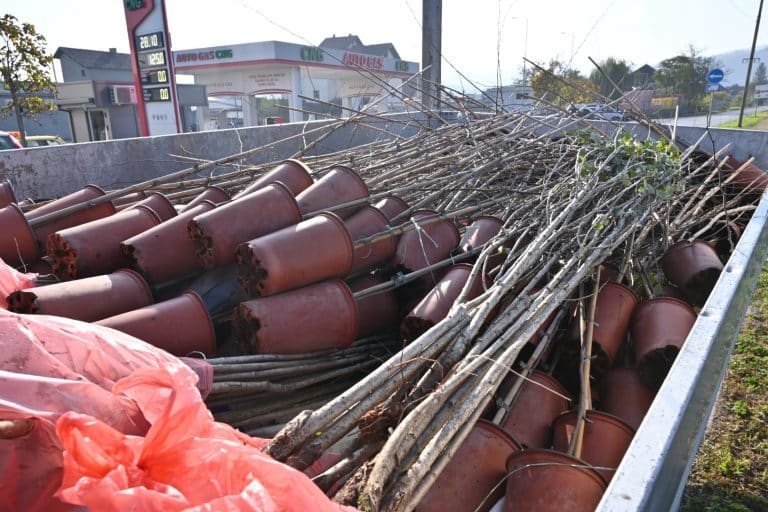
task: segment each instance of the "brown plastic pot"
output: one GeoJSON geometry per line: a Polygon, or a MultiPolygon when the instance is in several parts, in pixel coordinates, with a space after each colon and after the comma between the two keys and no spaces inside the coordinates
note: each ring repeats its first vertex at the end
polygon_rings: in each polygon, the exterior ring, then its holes
{"type": "Polygon", "coordinates": [[[140,206],[151,208],[156,213],[160,219],[164,222],[176,216],[178,212],[176,209],[167,197],[161,193],[153,192],[145,199],[130,207],[129,209],[136,208],[140,206]]]}
{"type": "MultiPolygon", "coordinates": [[[[395,254],[397,239],[393,235],[355,249],[352,266],[349,272],[353,273],[373,268],[377,265],[389,260],[395,254]]],[[[389,225],[389,220],[385,214],[373,206],[365,206],[345,221],[346,226],[353,241],[354,242],[371,235],[385,231],[389,225]]]]}
{"type": "Polygon", "coordinates": [[[198,351],[208,355],[214,355],[216,350],[216,340],[212,321],[200,297],[194,292],[188,291],[181,296],[104,319],[95,323],[124,332],[178,356],[184,356],[192,352],[198,351]]]}
{"type": "Polygon", "coordinates": [[[293,196],[296,196],[313,184],[313,180],[310,174],[310,169],[302,162],[298,160],[290,159],[282,162],[275,168],[257,179],[248,186],[233,196],[233,199],[238,199],[263,188],[273,182],[280,182],[290,190],[293,196]]]}
{"type": "MultiPolygon", "coordinates": [[[[35,226],[34,230],[36,239],[42,249],[46,248],[48,237],[52,234],[59,231],[113,215],[117,210],[111,201],[83,209],[67,215],[65,217],[35,226]]],[[[68,195],[26,213],[26,217],[31,221],[50,213],[103,196],[105,192],[99,187],[95,185],[88,185],[81,190],[68,195]]]]}
{"type": "Polygon", "coordinates": [[[660,297],[643,302],[637,309],[632,320],[631,333],[635,348],[635,357],[644,383],[653,389],[657,389],[666,376],[676,356],[683,344],[696,320],[696,314],[692,307],[683,301],[669,297],[660,297]]]}
{"type": "Polygon", "coordinates": [[[744,192],[756,194],[761,194],[768,186],[768,173],[752,163],[747,166],[742,170],[737,172],[736,169],[742,165],[742,162],[729,157],[729,162],[734,169],[729,174],[737,174],[730,183],[732,187],[744,192]]]}
{"type": "MultiPolygon", "coordinates": [[[[562,397],[569,395],[558,381],[548,374],[538,371],[534,371],[529,375],[528,380],[522,386],[513,402],[509,407],[508,413],[502,422],[501,427],[520,443],[529,448],[548,448],[551,443],[552,432],[551,427],[552,423],[557,416],[568,409],[570,401],[562,397]],[[551,392],[555,390],[558,394],[551,392]]],[[[502,398],[519,377],[515,374],[510,374],[501,385],[497,395],[502,398]]]]}
{"type": "Polygon", "coordinates": [[[417,512],[473,511],[488,512],[503,495],[505,487],[502,483],[505,477],[507,460],[521,449],[518,443],[496,425],[484,420],[479,420],[416,508],[417,512]]]}
{"type": "Polygon", "coordinates": [[[395,196],[386,196],[373,205],[384,213],[390,221],[391,221],[409,208],[409,206],[402,198],[395,196]]]}
{"type": "Polygon", "coordinates": [[[464,252],[480,247],[486,243],[499,233],[503,225],[503,221],[496,217],[488,215],[483,215],[475,218],[471,224],[467,228],[461,238],[459,244],[459,248],[464,252]]]}
{"type": "Polygon", "coordinates": [[[153,209],[142,206],[138,206],[120,212],[111,216],[62,230],[51,235],[48,241],[47,252],[52,261],[53,272],[60,278],[67,280],[108,273],[120,268],[130,266],[130,260],[121,252],[120,242],[159,224],[161,220],[153,209]]]}
{"type": "Polygon", "coordinates": [[[8,205],[17,202],[12,186],[8,181],[0,181],[0,208],[3,208],[8,205]]]}
{"type": "MultiPolygon", "coordinates": [[[[592,352],[593,357],[592,366],[592,375],[601,376],[613,366],[614,362],[628,331],[633,312],[639,303],[639,299],[633,290],[619,283],[610,281],[603,284],[598,293],[593,331],[592,352]]],[[[570,335],[572,340],[579,340],[579,319],[577,315],[573,321],[570,335]]],[[[578,344],[576,344],[574,350],[578,351],[578,344]]]]}
{"type": "Polygon", "coordinates": [[[0,258],[9,265],[14,267],[35,262],[39,257],[39,249],[33,231],[23,213],[16,204],[12,203],[0,209],[0,258]]]}
{"type": "Polygon", "coordinates": [[[147,193],[144,191],[137,191],[118,198],[113,199],[112,203],[118,211],[125,209],[147,198],[147,193]]]}
{"type": "Polygon", "coordinates": [[[8,296],[9,310],[19,313],[56,315],[88,322],[92,322],[149,305],[153,302],[152,294],[147,284],[138,273],[126,269],[122,269],[110,274],[31,288],[15,292],[8,296]]]}
{"type": "Polygon", "coordinates": [[[683,293],[678,287],[671,284],[665,283],[660,286],[660,292],[655,296],[660,297],[669,297],[678,299],[687,303],[687,299],[683,293]]]}
{"type": "Polygon", "coordinates": [[[58,211],[70,206],[103,196],[105,193],[101,188],[93,184],[89,184],[82,189],[50,202],[27,212],[26,216],[30,221],[53,212],[58,211]]]}
{"type": "Polygon", "coordinates": [[[354,341],[357,331],[357,308],[349,287],[342,280],[332,280],[279,294],[243,302],[236,310],[234,324],[236,335],[242,344],[249,345],[255,353],[273,353],[277,354],[300,353],[333,348],[342,348],[348,346],[354,341]]]}
{"type": "Polygon", "coordinates": [[[206,200],[189,209],[175,217],[127,239],[121,243],[122,252],[133,262],[133,266],[151,283],[155,284],[187,276],[202,270],[195,252],[195,244],[188,234],[187,225],[195,216],[200,215],[215,208],[215,204],[206,200]]]}
{"type": "MultiPolygon", "coordinates": [[[[473,265],[465,263],[461,263],[451,266],[445,275],[438,283],[410,312],[401,323],[400,330],[402,337],[411,342],[440,321],[445,318],[467,282],[472,271],[473,265]]],[[[467,296],[467,300],[471,300],[483,292],[484,286],[482,277],[478,277],[472,285],[467,296]]]]}
{"type": "MultiPolygon", "coordinates": [[[[581,453],[581,459],[596,467],[606,480],[610,481],[625,453],[635,433],[634,429],[618,417],[600,411],[588,410],[586,416],[581,453]]],[[[575,427],[578,415],[577,411],[569,411],[560,415],[553,423],[553,446],[556,451],[567,452],[575,427]]]]}
{"type": "Polygon", "coordinates": [[[582,512],[595,510],[608,484],[601,474],[581,460],[558,452],[547,450],[526,450],[512,455],[507,462],[507,477],[504,512],[582,512]]]}
{"type": "Polygon", "coordinates": [[[240,245],[237,250],[238,280],[243,288],[253,297],[272,295],[334,277],[344,277],[349,271],[353,261],[354,252],[351,237],[343,221],[333,213],[325,212],[312,218],[255,239],[240,245]]]}
{"type": "Polygon", "coordinates": [[[194,208],[198,205],[206,201],[216,205],[230,200],[231,198],[229,193],[220,187],[214,186],[208,186],[204,191],[197,196],[191,201],[179,210],[179,213],[184,213],[194,208]]]}
{"type": "MultiPolygon", "coordinates": [[[[453,249],[457,248],[460,238],[460,234],[453,222],[447,219],[441,219],[428,224],[420,225],[420,228],[405,232],[400,238],[392,264],[398,270],[410,272],[418,270],[440,261],[448,257],[453,249]]],[[[434,210],[418,210],[412,217],[418,224],[418,220],[438,215],[434,210]]]]}
{"type": "MultiPolygon", "coordinates": [[[[323,211],[331,207],[367,197],[369,192],[365,183],[351,168],[337,164],[329,170],[325,175],[305,190],[296,196],[296,200],[302,215],[323,211]]],[[[333,211],[342,218],[346,218],[355,213],[360,206],[355,206],[333,211]]]]}
{"type": "MultiPolygon", "coordinates": [[[[390,289],[359,298],[354,298],[357,305],[358,329],[356,339],[362,338],[383,332],[394,331],[397,326],[397,319],[398,309],[394,291],[390,289]]],[[[384,281],[380,279],[369,275],[365,275],[350,281],[348,285],[353,294],[380,284],[384,281]]]]}
{"type": "Polygon", "coordinates": [[[249,194],[196,217],[188,223],[188,232],[196,247],[196,254],[202,267],[206,269],[222,266],[235,261],[235,255],[238,245],[245,242],[299,222],[301,217],[293,195],[285,185],[275,182],[249,194]]]}
{"type": "Polygon", "coordinates": [[[680,288],[692,304],[699,306],[703,305],[716,283],[723,268],[723,264],[720,260],[715,249],[709,244],[701,240],[681,241],[670,247],[660,261],[664,273],[668,280],[680,288]]]}
{"type": "Polygon", "coordinates": [[[639,427],[654,398],[655,394],[643,384],[639,371],[635,368],[617,367],[608,372],[603,378],[599,385],[600,409],[621,419],[634,429],[639,427]]]}

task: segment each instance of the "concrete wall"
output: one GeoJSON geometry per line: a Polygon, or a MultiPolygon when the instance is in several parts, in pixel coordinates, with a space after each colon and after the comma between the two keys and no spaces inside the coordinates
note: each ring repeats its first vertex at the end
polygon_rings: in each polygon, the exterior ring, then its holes
{"type": "MultiPolygon", "coordinates": [[[[110,190],[119,188],[191,167],[191,162],[181,157],[210,160],[218,159],[329,125],[330,121],[307,122],[152,137],[115,140],[0,152],[0,181],[6,179],[11,182],[18,197],[30,197],[40,199],[56,197],[69,193],[89,183],[94,183],[110,190]]],[[[374,118],[365,124],[347,124],[323,140],[310,154],[329,153],[384,138],[381,129],[403,136],[413,135],[426,122],[422,114],[398,114],[390,117],[391,123],[374,118]]],[[[708,137],[701,147],[709,152],[731,142],[731,154],[739,159],[744,159],[757,154],[756,164],[768,169],[768,132],[746,130],[710,129],[711,141],[708,137]]],[[[249,156],[246,161],[255,164],[289,158],[317,137],[319,133],[293,138],[249,156]]],[[[677,136],[690,142],[696,141],[704,132],[703,128],[679,127],[677,136]]],[[[230,168],[220,167],[214,173],[228,172],[230,168]]],[[[635,126],[640,135],[648,129],[635,126]]]]}
{"type": "MultiPolygon", "coordinates": [[[[192,162],[181,157],[211,160],[218,159],[329,125],[329,121],[308,122],[172,135],[93,142],[60,146],[0,151],[0,180],[10,180],[18,197],[41,199],[59,197],[76,190],[86,184],[93,183],[109,190],[116,189],[191,167],[192,162]]],[[[399,114],[392,123],[374,119],[367,124],[349,124],[335,131],[321,142],[310,154],[323,154],[386,138],[380,130],[387,130],[394,135],[412,136],[425,121],[422,115],[399,114]]],[[[288,158],[314,140],[321,133],[299,136],[258,152],[248,157],[246,162],[261,163],[288,158]]],[[[231,168],[219,167],[213,173],[230,172],[231,168]]],[[[202,175],[210,175],[210,170],[202,175]]]]}

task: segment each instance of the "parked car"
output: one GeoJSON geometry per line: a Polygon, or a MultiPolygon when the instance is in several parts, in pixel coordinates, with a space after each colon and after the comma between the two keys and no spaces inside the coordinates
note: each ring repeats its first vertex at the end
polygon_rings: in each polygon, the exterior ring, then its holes
{"type": "Polygon", "coordinates": [[[622,121],[624,116],[622,112],[609,105],[601,104],[585,104],[580,107],[576,113],[576,116],[593,119],[601,119],[611,121],[622,121]]]}
{"type": "Polygon", "coordinates": [[[27,147],[32,147],[51,146],[65,144],[67,143],[60,136],[54,135],[41,135],[39,136],[27,136],[26,140],[27,144],[27,147]]]}
{"type": "Polygon", "coordinates": [[[15,149],[24,148],[21,144],[13,135],[8,132],[0,131],[0,150],[15,149]]]}

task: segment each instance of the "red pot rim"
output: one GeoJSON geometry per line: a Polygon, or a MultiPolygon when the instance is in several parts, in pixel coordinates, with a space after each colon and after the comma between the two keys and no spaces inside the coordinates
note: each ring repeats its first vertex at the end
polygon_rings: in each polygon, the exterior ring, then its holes
{"type": "Polygon", "coordinates": [[[290,158],[282,161],[279,163],[292,163],[296,164],[305,170],[310,180],[310,185],[313,181],[311,178],[312,171],[310,167],[302,161],[297,159],[290,158]]]}
{"type": "Polygon", "coordinates": [[[613,281],[607,281],[600,286],[600,291],[606,288],[617,288],[629,292],[635,303],[635,308],[641,302],[640,298],[635,291],[631,288],[623,284],[613,281]]]}
{"type": "Polygon", "coordinates": [[[515,465],[515,469],[524,469],[536,465],[544,465],[548,462],[562,466],[566,466],[582,472],[588,475],[600,485],[604,490],[608,484],[604,476],[590,464],[583,460],[558,451],[545,449],[529,449],[514,453],[508,458],[506,464],[509,477],[511,473],[510,465],[515,465]],[[526,459],[534,459],[527,462],[526,459]],[[524,461],[520,464],[520,460],[524,461]]]}
{"type": "Polygon", "coordinates": [[[643,301],[640,303],[633,314],[633,322],[638,313],[639,309],[649,304],[664,303],[669,303],[677,305],[683,307],[686,311],[690,312],[693,317],[696,318],[697,314],[691,305],[684,301],[680,299],[674,297],[664,296],[660,296],[662,297],[657,297],[643,301]]]}
{"type": "MultiPolygon", "coordinates": [[[[527,384],[528,381],[533,381],[532,385],[540,387],[547,392],[552,393],[552,390],[545,388],[552,388],[565,398],[569,402],[573,402],[568,392],[558,380],[551,375],[540,370],[535,370],[525,378],[527,384]],[[541,380],[545,380],[546,384],[539,381],[541,380]],[[535,375],[537,379],[533,379],[535,375]]],[[[557,395],[556,394],[559,398],[563,398],[557,395]]],[[[517,396],[520,396],[519,392],[517,396]]]]}
{"type": "Polygon", "coordinates": [[[289,202],[292,206],[295,214],[296,224],[302,220],[302,215],[295,197],[287,185],[279,181],[272,181],[264,186],[263,189],[273,185],[283,194],[289,199],[289,202]]]}
{"type": "Polygon", "coordinates": [[[334,169],[338,169],[347,174],[352,176],[362,187],[365,192],[365,195],[369,195],[370,192],[366,183],[353,168],[341,164],[337,164],[332,166],[329,172],[334,169]]]}
{"type": "Polygon", "coordinates": [[[131,208],[134,209],[141,209],[146,211],[150,213],[158,222],[158,224],[162,223],[163,221],[159,214],[153,209],[152,208],[145,205],[136,205],[131,208]]]}
{"type": "Polygon", "coordinates": [[[209,331],[209,336],[206,337],[210,342],[209,350],[201,352],[211,354],[215,354],[216,350],[216,336],[213,322],[209,313],[206,308],[204,302],[198,293],[189,289],[181,295],[185,295],[190,296],[202,312],[207,320],[207,324],[209,331]]]}
{"type": "Polygon", "coordinates": [[[342,236],[346,239],[347,243],[346,245],[348,249],[347,254],[347,260],[346,267],[348,272],[352,265],[355,251],[354,246],[354,242],[343,220],[336,214],[331,212],[324,211],[315,216],[316,218],[321,216],[326,217],[335,223],[342,233],[342,236]]]}
{"type": "Polygon", "coordinates": [[[523,450],[521,444],[514,439],[515,438],[502,428],[491,421],[482,418],[477,420],[474,428],[479,428],[497,436],[512,448],[517,451],[523,450]]]}
{"type": "MultiPolygon", "coordinates": [[[[26,227],[23,234],[26,235],[27,240],[21,240],[19,244],[19,251],[22,257],[26,258],[26,251],[24,250],[24,246],[28,246],[30,253],[34,252],[33,259],[37,259],[40,253],[35,236],[34,232],[27,218],[17,203],[11,203],[3,208],[13,212],[19,218],[18,222],[20,226],[26,227]]],[[[26,262],[22,261],[22,263],[32,263],[30,262],[26,262]]]]}
{"type": "MultiPolygon", "coordinates": [[[[7,197],[10,201],[6,204],[18,203],[11,183],[6,180],[2,180],[4,181],[0,181],[0,191],[4,191],[7,197]]],[[[1,208],[6,205],[0,205],[1,208]]]]}
{"type": "Polygon", "coordinates": [[[356,215],[363,211],[367,209],[372,211],[381,218],[381,219],[386,226],[390,226],[390,221],[388,217],[378,208],[374,206],[369,204],[364,206],[357,211],[354,215],[356,215]]]}
{"type": "Polygon", "coordinates": [[[703,245],[715,251],[712,247],[707,241],[699,239],[694,239],[692,240],[681,240],[677,242],[670,246],[662,257],[661,262],[668,259],[676,253],[682,250],[687,248],[692,247],[699,245],[703,245]]]}
{"type": "MultiPolygon", "coordinates": [[[[593,409],[585,411],[585,414],[588,421],[595,419],[609,423],[610,423],[624,430],[632,438],[635,434],[636,430],[633,428],[625,421],[619,417],[606,412],[593,409]]],[[[553,422],[553,426],[564,422],[574,424],[578,413],[577,410],[572,409],[562,412],[553,422]],[[575,421],[569,421],[569,419],[573,419],[575,421]]]]}
{"type": "Polygon", "coordinates": [[[358,306],[350,287],[342,279],[332,279],[330,282],[341,290],[344,297],[350,308],[350,311],[354,312],[351,324],[351,327],[344,339],[349,341],[348,345],[354,342],[359,327],[358,306]]]}
{"type": "Polygon", "coordinates": [[[127,275],[139,284],[141,288],[145,291],[148,298],[148,301],[150,304],[155,301],[151,290],[148,284],[144,278],[137,272],[131,269],[125,268],[120,269],[116,270],[112,273],[122,273],[127,275]]]}
{"type": "Polygon", "coordinates": [[[402,214],[402,212],[407,211],[408,208],[410,208],[409,204],[404,200],[398,196],[394,195],[388,195],[381,198],[376,204],[377,204],[388,199],[392,200],[396,202],[403,207],[402,211],[396,214],[391,218],[388,217],[388,221],[391,222],[392,218],[396,218],[402,214]]]}

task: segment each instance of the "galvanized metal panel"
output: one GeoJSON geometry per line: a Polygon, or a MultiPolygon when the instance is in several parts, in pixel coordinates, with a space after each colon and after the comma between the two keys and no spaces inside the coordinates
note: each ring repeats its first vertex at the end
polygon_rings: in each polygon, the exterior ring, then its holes
{"type": "Polygon", "coordinates": [[[700,314],[674,364],[655,399],[597,509],[601,512],[655,512],[677,509],[696,453],[700,445],[732,351],[768,252],[768,228],[765,223],[768,212],[768,195],[763,195],[759,205],[700,314]]]}

